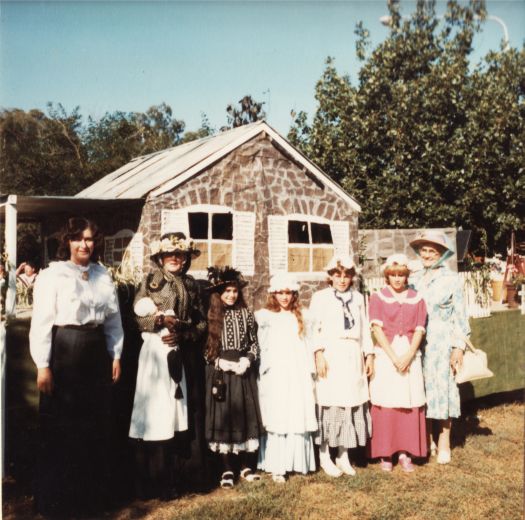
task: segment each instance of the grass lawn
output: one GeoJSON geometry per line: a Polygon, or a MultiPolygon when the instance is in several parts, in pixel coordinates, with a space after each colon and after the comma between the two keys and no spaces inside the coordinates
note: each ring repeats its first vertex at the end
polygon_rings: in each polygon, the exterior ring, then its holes
{"type": "MultiPolygon", "coordinates": [[[[221,520],[234,519],[296,519],[303,518],[324,520],[333,519],[483,519],[523,519],[524,411],[523,402],[510,402],[494,405],[483,401],[474,412],[467,413],[455,426],[454,447],[450,466],[439,466],[434,459],[417,466],[415,474],[403,474],[397,466],[391,474],[382,472],[376,463],[357,468],[357,476],[332,479],[320,472],[310,476],[292,476],[285,485],[274,484],[268,476],[263,476],[262,482],[250,484],[243,483],[230,490],[218,489],[204,495],[186,495],[178,500],[166,503],[156,501],[142,502],[136,501],[106,514],[105,518],[124,520],[139,518],[150,520],[177,519],[221,520]]],[[[4,485],[4,519],[33,518],[30,499],[27,495],[14,493],[16,482],[6,481],[4,485]]]]}

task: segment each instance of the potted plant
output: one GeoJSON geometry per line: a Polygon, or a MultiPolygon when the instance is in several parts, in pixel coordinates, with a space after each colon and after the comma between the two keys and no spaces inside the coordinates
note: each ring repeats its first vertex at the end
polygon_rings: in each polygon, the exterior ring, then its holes
{"type": "Polygon", "coordinates": [[[518,301],[519,293],[520,289],[523,290],[523,286],[525,282],[525,275],[519,273],[515,266],[511,266],[509,269],[510,277],[510,281],[506,283],[507,297],[507,303],[509,308],[517,308],[519,305],[518,301]]]}
{"type": "Polygon", "coordinates": [[[506,264],[501,258],[501,254],[497,254],[492,258],[487,258],[485,261],[485,265],[488,267],[490,275],[490,280],[492,292],[492,300],[496,302],[501,302],[503,298],[503,288],[505,268],[506,264]]]}

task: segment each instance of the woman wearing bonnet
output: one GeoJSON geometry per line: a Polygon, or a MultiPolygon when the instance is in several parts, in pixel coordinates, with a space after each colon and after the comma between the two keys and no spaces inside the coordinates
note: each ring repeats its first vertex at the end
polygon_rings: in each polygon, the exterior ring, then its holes
{"type": "MultiPolygon", "coordinates": [[[[425,300],[428,314],[428,320],[423,360],[423,369],[427,402],[427,419],[438,421],[439,433],[437,448],[437,463],[446,464],[451,460],[450,440],[451,419],[461,416],[459,391],[454,378],[455,373],[462,363],[465,346],[464,338],[470,334],[470,328],[464,302],[462,285],[457,274],[452,271],[444,262],[455,254],[444,233],[427,231],[410,243],[421,260],[422,268],[412,273],[409,281],[425,300]]],[[[432,441],[431,446],[432,455],[436,450],[435,445],[432,441]]],[[[428,431],[432,432],[431,428],[427,427],[428,431]]]]}
{"type": "Polygon", "coordinates": [[[182,233],[169,233],[162,236],[160,241],[151,243],[151,258],[155,265],[141,284],[135,298],[134,310],[139,328],[142,332],[143,342],[140,354],[136,388],[129,437],[138,441],[135,447],[137,492],[144,498],[160,497],[167,500],[176,497],[174,478],[174,465],[175,451],[174,440],[176,432],[186,432],[189,426],[187,377],[193,377],[186,373],[183,349],[190,340],[206,329],[202,314],[198,310],[196,284],[186,273],[191,263],[191,259],[201,254],[182,233]]]}
{"type": "Polygon", "coordinates": [[[353,260],[347,255],[335,255],[325,268],[329,278],[330,287],[318,291],[313,295],[310,307],[310,313],[313,327],[311,342],[314,353],[317,373],[316,388],[317,414],[319,429],[315,442],[320,445],[320,466],[329,476],[338,477],[343,474],[352,475],[356,473],[348,458],[348,449],[366,445],[371,433],[371,422],[368,404],[369,396],[367,376],[373,375],[373,348],[368,321],[366,316],[363,296],[351,287],[356,272],[353,260]],[[329,447],[337,449],[337,456],[334,465],[329,452],[329,447]]]}
{"type": "Polygon", "coordinates": [[[398,461],[402,471],[409,473],[415,469],[410,456],[427,457],[427,440],[425,422],[425,395],[421,359],[420,346],[424,336],[427,316],[425,302],[417,292],[407,287],[407,280],[410,272],[408,258],[403,254],[394,254],[387,258],[383,268],[386,286],[370,296],[369,317],[376,342],[374,374],[370,381],[371,411],[373,426],[373,434],[369,446],[370,458],[381,458],[381,470],[392,471],[392,455],[399,453],[398,461]]]}

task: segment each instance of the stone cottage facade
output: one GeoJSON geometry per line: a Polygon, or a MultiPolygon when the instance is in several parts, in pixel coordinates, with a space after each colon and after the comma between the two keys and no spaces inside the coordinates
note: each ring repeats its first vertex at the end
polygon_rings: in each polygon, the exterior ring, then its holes
{"type": "MultiPolygon", "coordinates": [[[[163,182],[155,185],[152,178],[159,169],[148,172],[148,166],[139,162],[131,170],[123,167],[121,175],[111,174],[77,196],[103,196],[120,189],[121,196],[129,197],[136,184],[146,180],[145,202],[132,234],[126,231],[127,246],[124,260],[145,271],[149,268],[149,243],[169,231],[181,231],[195,240],[202,253],[193,263],[190,272],[197,279],[206,277],[206,268],[210,265],[232,265],[241,270],[249,282],[245,292],[247,303],[256,309],[265,304],[270,275],[284,271],[294,273],[302,283],[301,295],[305,303],[309,303],[311,295],[326,279],[323,268],[335,252],[356,254],[359,206],[353,199],[263,121],[195,142],[189,151],[181,154],[180,147],[170,149],[179,156],[167,162],[173,173],[172,177],[161,168],[163,182]],[[130,173],[136,168],[142,168],[137,177],[130,173]],[[211,149],[216,155],[216,160],[209,160],[211,149]],[[186,170],[176,167],[183,160],[186,170]]],[[[110,245],[123,246],[116,231],[110,245]]],[[[161,157],[150,166],[158,167],[161,157]]]]}

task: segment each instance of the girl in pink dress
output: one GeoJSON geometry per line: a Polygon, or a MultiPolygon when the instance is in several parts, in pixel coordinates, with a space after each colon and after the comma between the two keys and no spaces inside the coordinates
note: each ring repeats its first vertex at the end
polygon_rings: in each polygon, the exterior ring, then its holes
{"type": "Polygon", "coordinates": [[[371,458],[381,458],[381,470],[392,471],[392,456],[399,452],[398,462],[404,472],[411,472],[415,470],[409,454],[415,457],[425,457],[427,453],[427,441],[425,421],[425,397],[421,358],[419,348],[424,335],[427,316],[425,302],[417,292],[406,287],[409,273],[407,256],[398,254],[389,257],[384,266],[384,274],[387,285],[380,291],[370,297],[369,317],[375,339],[375,372],[370,381],[371,410],[373,433],[369,446],[369,454],[371,458]]]}

